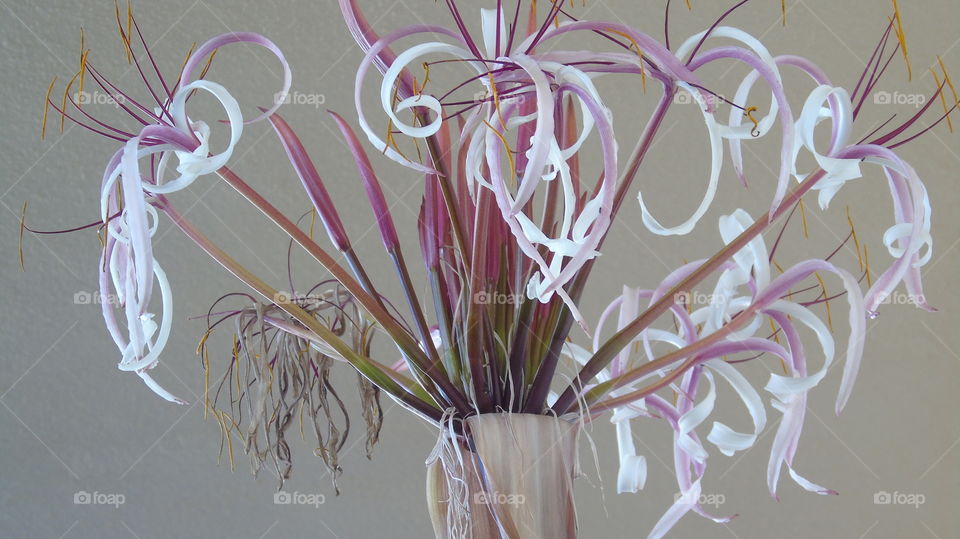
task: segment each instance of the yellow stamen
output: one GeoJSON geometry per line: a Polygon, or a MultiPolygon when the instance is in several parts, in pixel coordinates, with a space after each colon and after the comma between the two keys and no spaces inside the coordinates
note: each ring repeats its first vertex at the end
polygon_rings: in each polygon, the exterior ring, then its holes
{"type": "MultiPolygon", "coordinates": [[[[82,96],[84,91],[84,82],[86,70],[87,60],[90,50],[86,50],[81,56],[81,60],[79,76],[78,91],[78,95],[82,96]]],[[[82,98],[77,100],[78,102],[78,108],[83,101],[82,98]]]]}
{"type": "Polygon", "coordinates": [[[894,20],[896,24],[896,34],[904,60],[908,70],[908,80],[912,80],[912,69],[908,54],[906,39],[901,16],[898,6],[897,0],[892,0],[894,9],[894,20]]]}
{"type": "Polygon", "coordinates": [[[758,110],[758,106],[751,106],[744,109],[744,115],[754,124],[751,130],[751,134],[753,137],[757,137],[761,134],[758,127],[759,123],[758,120],[754,117],[753,113],[758,110]]]}
{"type": "Polygon", "coordinates": [[[41,140],[44,140],[48,114],[48,111],[50,103],[50,96],[58,77],[54,77],[49,85],[45,95],[44,102],[44,107],[42,119],[41,130],[41,140]]]}
{"type": "Polygon", "coordinates": [[[317,214],[316,209],[314,208],[310,210],[311,217],[309,231],[309,237],[312,241],[314,233],[317,214]]]}
{"type": "Polygon", "coordinates": [[[128,3],[128,27],[127,32],[125,32],[120,17],[119,0],[115,0],[115,13],[118,30],[121,40],[123,44],[128,63],[132,63],[132,52],[129,35],[129,23],[131,19],[130,6],[128,3]]]}
{"type": "MultiPolygon", "coordinates": [[[[80,75],[79,70],[69,81],[64,91],[61,103],[61,112],[59,129],[61,133],[63,132],[67,109],[66,105],[69,98],[70,91],[74,82],[75,82],[80,75]]],[[[69,102],[74,103],[72,100],[69,102]]]]}
{"type": "Polygon", "coordinates": [[[872,286],[872,279],[869,264],[869,259],[866,244],[863,247],[863,254],[865,262],[865,271],[868,287],[872,286]]]}
{"type": "MultiPolygon", "coordinates": [[[[219,49],[216,49],[211,52],[206,61],[197,78],[202,79],[206,76],[212,64],[214,58],[219,49]]],[[[188,97],[192,97],[198,90],[194,89],[188,97]]],[[[181,72],[181,78],[183,75],[181,72]]]]}
{"type": "Polygon", "coordinates": [[[686,8],[687,6],[688,10],[692,10],[692,6],[691,5],[690,0],[685,0],[686,8]]]}
{"type": "Polygon", "coordinates": [[[642,89],[645,94],[646,90],[646,76],[643,52],[638,43],[627,33],[613,29],[608,29],[608,31],[621,36],[628,40],[631,44],[631,48],[635,48],[638,56],[641,73],[642,89]]]}
{"type": "Polygon", "coordinates": [[[183,72],[189,60],[192,56],[195,50],[197,43],[193,42],[186,54],[182,62],[180,70],[179,69],[180,76],[178,77],[177,84],[182,80],[184,74],[183,72]]]}
{"type": "Polygon", "coordinates": [[[815,276],[821,286],[824,298],[824,302],[826,310],[828,321],[828,326],[831,332],[833,332],[832,316],[829,297],[829,293],[825,284],[822,278],[818,272],[815,272],[815,276]]]}
{"type": "Polygon", "coordinates": [[[772,336],[774,340],[777,344],[780,344],[779,336],[778,335],[779,333],[775,324],[773,318],[768,317],[768,321],[771,328],[772,334],[772,336]]]}
{"type": "Polygon", "coordinates": [[[210,407],[209,398],[209,367],[208,348],[204,345],[212,332],[212,328],[210,328],[203,335],[198,345],[196,353],[201,356],[204,372],[204,420],[207,416],[207,412],[210,407]]]}
{"type": "MultiPolygon", "coordinates": [[[[116,193],[115,194],[118,211],[123,211],[125,203],[123,193],[121,182],[117,182],[115,189],[116,193]]],[[[104,220],[104,226],[106,226],[108,221],[108,215],[104,220]]]]}
{"type": "Polygon", "coordinates": [[[960,97],[958,97],[958,93],[950,77],[942,58],[938,54],[937,59],[943,75],[944,79],[948,86],[951,90],[952,94],[955,104],[960,104],[960,97]]]}
{"type": "Polygon", "coordinates": [[[423,61],[422,66],[424,73],[424,77],[422,85],[419,90],[418,94],[422,94],[423,91],[426,87],[430,80],[430,68],[429,63],[423,61]]]}
{"type": "Polygon", "coordinates": [[[847,219],[851,230],[851,234],[857,254],[858,262],[861,272],[864,268],[864,263],[860,251],[860,245],[855,229],[850,212],[849,206],[846,206],[846,213],[847,219]]]}
{"type": "Polygon", "coordinates": [[[24,271],[24,260],[23,239],[25,227],[25,216],[28,204],[27,201],[24,201],[21,212],[20,220],[19,239],[18,251],[19,255],[19,263],[21,271],[24,271]]]}
{"type": "Polygon", "coordinates": [[[207,340],[212,332],[212,328],[207,330],[201,338],[198,344],[196,349],[195,354],[199,355],[204,348],[207,340]]]}
{"type": "Polygon", "coordinates": [[[948,107],[945,95],[941,86],[940,79],[935,71],[931,67],[929,70],[934,79],[942,106],[945,114],[949,131],[952,133],[953,131],[952,121],[949,114],[950,110],[948,107]]]}
{"type": "Polygon", "coordinates": [[[785,26],[786,24],[786,13],[787,9],[786,4],[786,0],[781,0],[782,25],[785,26]]]}
{"type": "Polygon", "coordinates": [[[510,169],[511,188],[515,186],[516,182],[515,173],[516,175],[516,169],[513,155],[513,151],[510,147],[508,142],[504,136],[499,132],[489,123],[485,120],[482,120],[485,125],[497,136],[506,150],[510,169]]]}
{"type": "MultiPolygon", "coordinates": [[[[106,246],[106,239],[105,237],[106,233],[106,229],[105,225],[101,225],[97,227],[97,236],[100,247],[103,250],[106,246]]],[[[106,269],[108,262],[107,260],[103,260],[103,268],[106,269]]]]}
{"type": "Polygon", "coordinates": [[[79,68],[80,72],[79,91],[82,95],[83,90],[86,67],[87,55],[90,51],[85,48],[85,33],[82,26],[80,29],[80,45],[79,68]]]}
{"type": "Polygon", "coordinates": [[[504,121],[500,107],[500,103],[499,94],[497,90],[496,83],[494,79],[493,72],[488,73],[490,81],[490,85],[492,93],[492,97],[495,109],[497,113],[499,122],[505,133],[507,129],[504,121]]]}
{"type": "Polygon", "coordinates": [[[803,202],[802,197],[799,201],[799,207],[801,214],[802,226],[804,238],[809,238],[807,220],[804,202],[803,202]]]}
{"type": "Polygon", "coordinates": [[[207,60],[198,77],[200,80],[206,76],[219,49],[214,49],[210,54],[207,59],[207,60]]]}

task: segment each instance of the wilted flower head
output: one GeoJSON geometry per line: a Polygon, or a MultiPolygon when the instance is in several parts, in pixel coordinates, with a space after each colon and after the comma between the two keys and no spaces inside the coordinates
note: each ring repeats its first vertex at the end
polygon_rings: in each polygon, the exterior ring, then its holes
{"type": "MultiPolygon", "coordinates": [[[[113,289],[125,316],[127,336],[123,334],[111,302],[103,302],[102,308],[108,329],[121,352],[120,369],[137,373],[153,391],[168,400],[184,404],[154,381],[148,371],[155,367],[169,336],[172,319],[171,291],[166,275],[152,254],[151,239],[159,225],[157,209],[169,204],[165,196],[188,187],[199,177],[216,171],[227,163],[242,133],[244,122],[239,104],[223,86],[203,78],[216,51],[224,45],[240,42],[260,45],[275,53],[284,65],[283,96],[289,90],[291,76],[282,53],[272,42],[255,33],[230,33],[216,37],[191,51],[173,81],[166,80],[147,46],[139,25],[128,7],[125,22],[116,7],[117,24],[128,62],[135,66],[154,103],[140,103],[107,79],[93,64],[82,42],[79,72],[66,85],[62,102],[58,105],[50,98],[56,79],[51,84],[47,92],[43,122],[45,132],[48,108],[54,108],[64,118],[122,144],[106,165],[101,186],[101,218],[104,222],[105,238],[100,270],[101,294],[107,297],[113,289]],[[223,152],[210,155],[210,125],[188,116],[186,105],[191,96],[198,91],[209,93],[221,103],[230,129],[230,138],[223,152]],[[93,116],[77,96],[82,94],[87,76],[133,120],[136,127],[131,130],[115,127],[93,116]],[[148,309],[155,283],[160,289],[162,308],[159,323],[148,309]],[[175,172],[171,172],[171,157],[177,160],[175,172]],[[198,78],[192,76],[205,63],[198,78]],[[144,163],[148,165],[146,176],[141,169],[144,163]],[[77,95],[71,93],[75,84],[78,89],[77,95]]],[[[266,118],[283,101],[279,99],[273,108],[248,123],[266,118]]]]}

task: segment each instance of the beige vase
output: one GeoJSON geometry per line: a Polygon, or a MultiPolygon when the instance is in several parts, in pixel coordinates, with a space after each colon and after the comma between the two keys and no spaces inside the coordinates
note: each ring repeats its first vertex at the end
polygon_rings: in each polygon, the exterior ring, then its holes
{"type": "Polygon", "coordinates": [[[498,539],[575,539],[577,527],[572,482],[577,470],[576,446],[579,424],[543,415],[492,413],[469,417],[465,423],[465,435],[454,439],[443,437],[427,463],[427,502],[436,537],[440,539],[498,539]]]}

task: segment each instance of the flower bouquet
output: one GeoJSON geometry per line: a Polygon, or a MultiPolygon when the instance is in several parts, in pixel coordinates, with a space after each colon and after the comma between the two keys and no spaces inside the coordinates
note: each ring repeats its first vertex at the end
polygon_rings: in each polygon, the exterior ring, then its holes
{"type": "MultiPolygon", "coordinates": [[[[919,269],[932,257],[930,202],[916,170],[895,151],[943,122],[949,124],[959,98],[942,61],[934,69],[933,94],[910,116],[864,131],[855,121],[892,61],[900,57],[911,70],[900,10],[894,1],[868,61],[852,85],[837,85],[810,59],[770,52],[758,38],[725,22],[746,0],[736,3],[700,32],[683,39],[670,39],[671,1],[665,1],[663,36],[654,37],[620,21],[579,19],[573,2],[490,1],[482,9],[447,0],[432,8],[449,12],[449,26],[418,24],[378,33],[366,20],[358,0],[339,0],[343,18],[364,54],[354,84],[355,111],[329,112],[357,168],[355,178],[328,178],[278,110],[293,86],[290,66],[276,43],[256,33],[227,33],[191,49],[174,78],[164,77],[129,6],[114,13],[126,61],[139,72],[150,100],[140,101],[108,79],[82,43],[78,71],[60,90],[55,78],[46,93],[43,123],[71,121],[118,143],[101,179],[99,220],[67,231],[37,231],[21,220],[21,233],[58,233],[98,227],[103,247],[98,271],[101,294],[119,299],[102,303],[103,320],[120,353],[119,369],[137,374],[163,400],[184,404],[151,375],[168,341],[174,312],[171,287],[150,240],[167,220],[248,288],[215,301],[198,348],[204,367],[204,405],[228,441],[238,434],[255,467],[274,466],[283,483],[293,464],[287,436],[310,425],[316,449],[336,481],[349,424],[332,368],[356,370],[369,454],[379,435],[384,394],[434,427],[438,442],[427,460],[427,505],[437,537],[575,537],[578,530],[571,483],[579,475],[578,442],[598,418],[615,424],[619,461],[617,492],[636,492],[645,486],[647,463],[634,446],[633,429],[639,421],[662,420],[672,428],[678,497],[648,532],[660,538],[689,511],[724,524],[732,516],[710,514],[700,501],[709,456],[743,453],[778,418],[766,472],[766,487],[774,498],[783,471],[804,490],[823,495],[835,493],[794,468],[809,393],[842,363],[837,414],[850,398],[862,359],[866,322],[902,284],[916,306],[927,311],[919,269]],[[327,277],[309,286],[268,282],[234,259],[175,208],[176,194],[202,177],[214,175],[233,188],[326,271],[327,277]],[[656,277],[623,272],[622,288],[595,320],[581,308],[615,219],[638,219],[650,235],[678,236],[716,225],[720,239],[713,250],[656,277]],[[849,232],[831,252],[809,253],[783,235],[789,226],[806,228],[805,200],[825,212],[845,183],[867,177],[884,178],[895,210],[885,231],[856,230],[848,207],[849,232]],[[312,206],[304,215],[286,215],[228,166],[246,128],[256,122],[269,122],[312,206]],[[271,107],[248,112],[211,74],[215,54],[235,43],[266,48],[283,66],[282,84],[271,107]],[[643,167],[672,107],[695,105],[710,149],[709,168],[667,178],[645,177],[643,167]],[[324,185],[330,181],[360,183],[385,250],[377,260],[361,260],[339,215],[359,210],[355,201],[334,201],[324,185]],[[415,230],[397,229],[381,183],[383,170],[411,169],[422,177],[422,201],[415,230]],[[717,223],[704,220],[720,188],[724,164],[742,181],[768,185],[774,195],[764,208],[727,208],[717,223]],[[648,121],[638,126],[616,121],[602,86],[609,79],[631,89],[633,99],[657,103],[648,121]],[[699,200],[691,215],[665,215],[638,184],[673,183],[699,200]],[[76,98],[86,85],[111,95],[129,121],[112,123],[76,98]],[[776,171],[746,170],[743,149],[768,138],[778,147],[776,171]],[[751,428],[739,431],[713,416],[719,392],[741,401],[751,428]],[[746,70],[735,92],[724,96],[708,74],[717,63],[746,70]],[[203,120],[191,114],[190,100],[202,92],[222,105],[222,116],[203,120]],[[790,102],[782,75],[787,70],[804,74],[803,101],[790,102]],[[232,332],[232,348],[211,353],[208,338],[215,331],[232,332]],[[392,266],[396,282],[377,282],[367,271],[371,264],[392,266]],[[749,380],[741,367],[775,359],[760,380],[749,380]],[[870,260],[863,236],[880,237],[887,252],[870,260]],[[847,331],[846,339],[834,339],[835,324],[847,331]],[[381,293],[398,285],[402,298],[381,293]]],[[[658,148],[675,159],[687,148],[658,148]]]]}

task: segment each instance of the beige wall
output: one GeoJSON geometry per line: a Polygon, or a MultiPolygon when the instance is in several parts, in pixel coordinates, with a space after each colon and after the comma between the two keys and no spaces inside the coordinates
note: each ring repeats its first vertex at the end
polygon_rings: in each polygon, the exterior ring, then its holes
{"type": "MultiPolygon", "coordinates": [[[[22,200],[30,201],[30,222],[37,227],[66,227],[96,219],[99,174],[114,145],[73,127],[60,136],[53,121],[47,142],[37,142],[43,93],[52,75],[69,76],[76,67],[79,27],[84,26],[94,62],[128,87],[137,81],[123,61],[109,2],[0,1],[2,100],[0,128],[0,250],[3,275],[0,360],[0,537],[427,537],[429,525],[423,501],[423,460],[435,441],[432,430],[390,404],[382,441],[371,463],[362,455],[362,442],[343,456],[342,495],[337,499],[319,461],[301,443],[287,490],[326,495],[321,508],[273,504],[275,482],[269,470],[252,479],[241,455],[237,474],[215,464],[220,440],[215,421],[203,419],[202,406],[177,407],[158,400],[133,376],[116,371],[117,355],[94,306],[74,303],[75,293],[95,290],[98,243],[94,233],[26,239],[26,274],[16,267],[17,217],[22,200]],[[120,508],[74,504],[75,493],[123,494],[120,508]]],[[[958,240],[957,136],[941,128],[903,151],[926,181],[934,208],[935,257],[924,270],[928,296],[941,312],[929,314],[891,305],[871,324],[863,368],[850,405],[839,419],[832,412],[837,372],[813,395],[797,465],[811,479],[840,491],[840,497],[815,497],[783,479],[778,504],[765,493],[764,474],[773,424],[755,449],[733,459],[712,455],[704,491],[724,496],[717,513],[742,515],[726,528],[689,515],[675,528],[674,537],[955,537],[960,534],[957,397],[960,367],[957,308],[958,240]],[[882,491],[924,495],[923,506],[876,505],[873,496],[882,491]]],[[[341,23],[335,2],[175,0],[137,5],[140,20],[162,65],[176,70],[189,44],[232,29],[260,31],[281,45],[294,69],[294,91],[324,97],[323,106],[292,105],[284,111],[320,166],[355,235],[369,228],[369,216],[352,168],[323,109],[332,108],[352,119],[352,79],[360,57],[341,23]]],[[[789,0],[788,26],[779,26],[779,1],[752,2],[730,22],[764,38],[774,53],[800,52],[824,66],[838,84],[851,86],[886,21],[888,2],[789,0]]],[[[602,260],[587,309],[592,314],[624,284],[649,285],[682,260],[703,256],[717,244],[716,217],[740,205],[758,216],[773,190],[762,160],[776,164],[773,146],[758,143],[748,161],[754,184],[745,192],[725,170],[723,192],[696,237],[666,240],[644,233],[635,204],[626,209],[602,260]]],[[[651,465],[647,489],[638,495],[615,495],[616,456],[612,427],[600,421],[592,432],[601,461],[599,482],[586,444],[582,466],[594,481],[579,480],[577,490],[583,538],[643,536],[672,501],[674,491],[669,429],[659,423],[637,421],[638,446],[651,465]]],[[[187,317],[203,313],[217,296],[241,287],[164,221],[155,246],[174,287],[176,328],[156,376],[194,404],[202,390],[202,372],[193,350],[203,324],[187,317]]],[[[254,271],[283,284],[285,244],[280,234],[214,178],[203,178],[173,201],[254,271]]],[[[705,138],[696,111],[678,110],[667,121],[684,120],[664,136],[644,170],[642,184],[660,204],[658,215],[689,213],[696,203],[685,194],[702,190],[705,138]]],[[[812,215],[810,241],[793,228],[787,237],[795,257],[826,254],[846,231],[843,204],[850,204],[876,265],[885,260],[879,234],[893,219],[883,179],[875,170],[839,195],[829,215],[812,215]]],[[[959,78],[956,1],[902,2],[915,76],[909,85],[898,59],[882,86],[890,92],[929,92],[933,84],[925,69],[939,52],[959,78]]],[[[269,127],[259,123],[246,131],[231,166],[292,215],[307,204],[269,127]]],[[[276,66],[268,56],[236,46],[222,51],[210,76],[228,86],[243,103],[266,103],[274,91],[276,66]]],[[[573,11],[596,19],[618,18],[659,36],[662,2],[593,0],[573,11]]],[[[442,2],[409,0],[362,2],[380,28],[443,19],[442,2]]],[[[376,165],[393,196],[398,227],[410,232],[419,202],[414,176],[377,157],[376,165]]],[[[629,146],[631,123],[649,113],[654,97],[636,100],[636,89],[606,83],[621,131],[621,146],[629,146]]],[[[703,27],[717,13],[716,2],[695,2],[692,14],[675,1],[673,41],[703,27]]],[[[905,118],[914,108],[869,105],[855,132],[863,133],[895,111],[905,118]]],[[[318,281],[323,275],[301,256],[297,261],[297,282],[318,281]]],[[[366,261],[380,256],[379,242],[373,233],[358,243],[366,261]]],[[[721,410],[737,425],[746,420],[729,393],[721,410]]],[[[740,70],[715,84],[729,93],[740,70]]],[[[375,272],[383,283],[393,283],[386,270],[375,272]]],[[[752,367],[750,376],[763,381],[762,368],[752,367]]]]}

